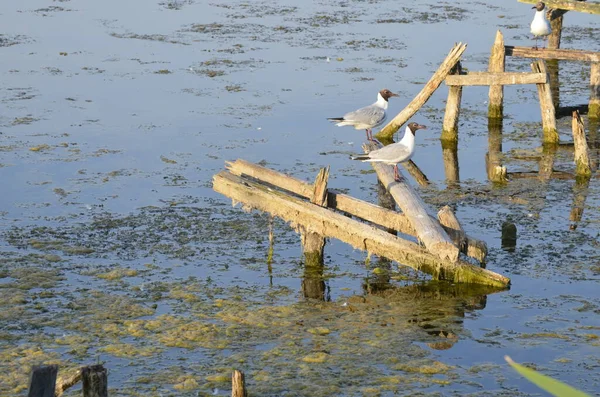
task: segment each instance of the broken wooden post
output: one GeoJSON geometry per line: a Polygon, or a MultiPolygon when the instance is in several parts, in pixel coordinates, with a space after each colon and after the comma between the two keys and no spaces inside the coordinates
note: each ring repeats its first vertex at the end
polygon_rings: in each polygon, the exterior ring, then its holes
{"type": "MultiPolygon", "coordinates": [[[[301,234],[301,238],[306,267],[307,266],[319,266],[323,264],[323,251],[325,244],[325,238],[321,235],[310,230],[304,229],[301,234]]],[[[310,198],[311,203],[324,207],[327,207],[327,185],[329,174],[329,167],[320,169],[315,181],[312,194],[310,198]]]]}
{"type": "Polygon", "coordinates": [[[506,183],[508,180],[506,167],[502,166],[502,137],[503,119],[490,119],[488,121],[488,151],[485,159],[488,178],[491,182],[498,183],[506,183]]]}
{"type": "Polygon", "coordinates": [[[590,99],[588,111],[588,117],[592,119],[600,119],[600,61],[591,63],[590,80],[590,99]]]}
{"type": "Polygon", "coordinates": [[[441,224],[447,227],[446,231],[447,230],[451,230],[448,233],[449,236],[458,248],[462,251],[466,248],[467,241],[466,236],[463,229],[451,208],[447,205],[439,210],[437,214],[439,220],[441,224]]]}
{"type": "Polygon", "coordinates": [[[243,372],[238,370],[234,370],[232,377],[232,392],[231,397],[247,397],[247,392],[245,384],[245,376],[243,372]]]}
{"type": "Polygon", "coordinates": [[[548,38],[547,48],[552,49],[558,49],[560,48],[562,32],[563,20],[563,16],[568,11],[560,9],[549,9],[547,13],[547,17],[550,22],[552,31],[548,38]]]}
{"type": "Polygon", "coordinates": [[[101,364],[83,367],[81,370],[83,397],[108,397],[108,388],[107,371],[101,364]]]}
{"type": "Polygon", "coordinates": [[[408,162],[402,163],[404,167],[419,184],[419,185],[424,186],[429,186],[430,182],[427,177],[414,162],[413,160],[409,160],[408,162]]]}
{"type": "MultiPolygon", "coordinates": [[[[558,144],[559,140],[559,137],[556,125],[556,120],[555,113],[549,81],[549,77],[548,76],[545,83],[538,83],[537,86],[541,111],[543,131],[543,140],[544,144],[558,144]]],[[[531,64],[532,71],[535,73],[542,73],[547,76],[547,69],[543,60],[537,60],[531,64]]]]}
{"type": "Polygon", "coordinates": [[[502,248],[510,252],[514,252],[517,242],[517,228],[515,224],[507,221],[502,224],[501,233],[501,248],[502,248]]]}
{"type": "MultiPolygon", "coordinates": [[[[377,174],[379,179],[386,187],[396,202],[415,230],[420,241],[422,241],[428,250],[442,259],[447,259],[454,262],[458,259],[459,249],[454,245],[449,237],[439,224],[432,222],[426,210],[426,206],[420,197],[406,181],[403,176],[400,182],[395,180],[392,166],[381,163],[372,162],[371,164],[377,174]]],[[[363,146],[366,152],[376,149],[379,147],[376,143],[372,142],[363,146]]]]}
{"type": "MultiPolygon", "coordinates": [[[[505,51],[503,35],[498,29],[494,43],[491,50],[488,67],[488,71],[500,73],[505,72],[505,51]]],[[[489,92],[488,118],[503,118],[503,85],[490,85],[489,92]]]]}
{"type": "Polygon", "coordinates": [[[454,66],[460,59],[466,48],[467,44],[459,43],[454,46],[438,69],[415,98],[376,135],[376,139],[390,141],[394,133],[420,109],[427,101],[440,85],[454,66]]]}
{"type": "MultiPolygon", "coordinates": [[[[444,117],[441,138],[442,142],[458,142],[458,122],[460,114],[460,108],[463,88],[460,84],[455,86],[450,86],[446,103],[446,107],[444,117]]],[[[449,74],[459,75],[461,74],[462,68],[459,60],[449,74]]]]}
{"type": "Polygon", "coordinates": [[[57,374],[58,369],[58,365],[43,365],[39,366],[34,366],[32,371],[29,389],[28,393],[28,397],[54,397],[57,374]]]}
{"type": "Polygon", "coordinates": [[[574,111],[572,121],[572,129],[574,144],[574,153],[576,168],[576,176],[590,179],[592,173],[589,154],[589,150],[586,138],[584,125],[578,111],[574,111]]]}

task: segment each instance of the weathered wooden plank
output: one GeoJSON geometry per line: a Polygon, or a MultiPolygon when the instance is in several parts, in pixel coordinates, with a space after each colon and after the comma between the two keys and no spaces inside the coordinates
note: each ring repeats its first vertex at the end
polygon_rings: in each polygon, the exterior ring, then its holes
{"type": "MultiPolygon", "coordinates": [[[[503,34],[498,30],[492,47],[488,65],[488,72],[497,73],[501,73],[505,72],[505,51],[503,34]]],[[[503,85],[490,85],[489,92],[488,118],[503,118],[503,85]]]]}
{"type": "MultiPolygon", "coordinates": [[[[417,236],[423,243],[430,252],[435,254],[441,258],[453,261],[457,260],[459,254],[459,250],[439,224],[432,221],[426,209],[426,205],[420,197],[406,181],[403,176],[400,182],[396,181],[394,177],[393,167],[382,163],[372,162],[371,165],[375,170],[381,182],[390,193],[403,213],[407,218],[416,232],[417,236]]],[[[372,142],[363,146],[366,152],[373,150],[379,147],[376,143],[372,142]]]]}
{"type": "MultiPolygon", "coordinates": [[[[546,144],[558,144],[559,140],[559,137],[556,125],[556,118],[552,95],[548,77],[547,77],[545,83],[537,84],[538,93],[540,105],[543,130],[543,142],[546,144]]],[[[548,76],[547,69],[544,60],[536,60],[531,65],[532,71],[535,73],[540,73],[548,76]]]]}
{"type": "Polygon", "coordinates": [[[32,371],[30,386],[28,392],[28,397],[54,397],[58,366],[56,365],[43,365],[41,366],[35,366],[32,371]]]}
{"type": "Polygon", "coordinates": [[[311,225],[312,230],[324,236],[336,238],[357,248],[394,260],[399,263],[430,274],[435,278],[457,282],[474,283],[507,287],[510,283],[510,279],[496,273],[478,267],[461,260],[455,262],[441,259],[418,245],[395,236],[387,232],[316,205],[290,195],[270,189],[264,185],[239,177],[223,170],[213,177],[213,190],[253,208],[270,213],[294,224],[303,225],[311,225]]]}
{"type": "Polygon", "coordinates": [[[231,397],[247,397],[247,392],[245,384],[245,376],[243,372],[238,370],[234,370],[232,377],[232,392],[231,397]]]}
{"type": "Polygon", "coordinates": [[[446,84],[449,86],[482,86],[505,85],[535,84],[546,83],[547,81],[547,75],[540,73],[505,72],[499,73],[490,72],[486,73],[482,73],[461,75],[448,75],[446,78],[446,84]]]}
{"type": "MultiPolygon", "coordinates": [[[[600,3],[593,2],[591,3],[586,3],[581,1],[565,0],[544,0],[547,8],[557,9],[587,13],[594,14],[600,14],[600,3]]],[[[540,0],[518,0],[519,2],[531,4],[535,4],[540,0]]]]}
{"type": "Polygon", "coordinates": [[[383,140],[391,140],[394,133],[405,123],[422,107],[441,84],[451,70],[456,64],[466,49],[467,45],[462,43],[457,43],[451,50],[438,69],[415,98],[376,135],[376,138],[383,140]]]}
{"type": "Polygon", "coordinates": [[[566,49],[548,49],[550,48],[542,49],[543,48],[536,49],[529,47],[507,46],[505,48],[505,52],[507,56],[521,57],[525,58],[542,59],[552,59],[576,61],[587,62],[600,62],[600,52],[566,49]]]}
{"type": "Polygon", "coordinates": [[[574,156],[576,167],[576,174],[579,176],[584,177],[589,179],[592,173],[592,170],[588,151],[589,151],[583,122],[578,112],[574,110],[572,117],[572,130],[574,142],[574,156]]]}

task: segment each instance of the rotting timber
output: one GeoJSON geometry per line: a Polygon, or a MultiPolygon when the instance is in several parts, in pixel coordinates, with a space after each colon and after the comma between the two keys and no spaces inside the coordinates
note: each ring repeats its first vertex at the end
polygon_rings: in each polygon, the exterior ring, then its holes
{"type": "MultiPolygon", "coordinates": [[[[511,283],[509,278],[472,264],[460,258],[456,259],[443,257],[414,242],[390,233],[382,228],[392,229],[408,234],[418,234],[418,229],[407,215],[388,210],[349,196],[335,193],[327,190],[327,199],[322,206],[313,202],[315,195],[315,186],[272,170],[241,160],[228,164],[228,170],[221,171],[213,177],[213,189],[218,192],[232,199],[234,203],[242,203],[244,208],[261,210],[281,218],[290,223],[304,234],[314,233],[324,238],[330,237],[338,239],[356,248],[397,261],[399,263],[429,274],[436,279],[457,282],[482,284],[506,288],[511,283]],[[353,218],[367,219],[372,225],[353,218]]],[[[464,250],[474,256],[485,257],[485,244],[465,235],[464,250]]],[[[322,187],[323,181],[317,184],[322,187]]]]}

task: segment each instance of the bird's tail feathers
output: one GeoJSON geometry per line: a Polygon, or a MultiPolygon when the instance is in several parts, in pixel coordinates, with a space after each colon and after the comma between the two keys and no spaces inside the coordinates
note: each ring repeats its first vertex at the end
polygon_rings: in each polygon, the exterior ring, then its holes
{"type": "Polygon", "coordinates": [[[355,160],[367,160],[371,158],[367,155],[354,155],[350,157],[350,159],[355,160]]]}
{"type": "Polygon", "coordinates": [[[344,118],[342,117],[337,117],[335,118],[327,118],[327,120],[332,121],[338,122],[343,121],[344,121],[344,118]]]}

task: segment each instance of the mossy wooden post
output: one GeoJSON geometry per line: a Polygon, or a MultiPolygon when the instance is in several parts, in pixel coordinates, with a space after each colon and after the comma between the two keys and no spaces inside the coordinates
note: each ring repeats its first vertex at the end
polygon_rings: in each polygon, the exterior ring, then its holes
{"type": "MultiPolygon", "coordinates": [[[[459,85],[454,86],[449,86],[449,89],[442,129],[441,138],[442,142],[458,142],[458,122],[460,114],[460,107],[463,87],[459,85]]],[[[454,74],[461,75],[461,65],[458,61],[449,74],[454,74]]]]}
{"type": "MultiPolygon", "coordinates": [[[[559,140],[559,137],[556,125],[555,109],[553,104],[550,86],[548,77],[547,82],[537,84],[538,93],[539,97],[543,130],[543,144],[558,144],[559,140]]],[[[535,73],[541,73],[548,74],[544,60],[537,60],[531,64],[532,71],[535,73]]]]}
{"type": "MultiPolygon", "coordinates": [[[[503,35],[498,29],[494,43],[491,50],[491,54],[489,59],[488,70],[490,72],[505,72],[505,51],[503,35]]],[[[503,85],[491,85],[489,89],[489,94],[488,117],[493,119],[502,118],[503,116],[503,85]]]]}
{"type": "Polygon", "coordinates": [[[552,9],[547,12],[547,17],[550,22],[551,26],[552,32],[548,37],[547,48],[552,49],[560,49],[562,31],[563,21],[563,16],[568,11],[560,9],[552,9]]]}
{"type": "Polygon", "coordinates": [[[451,70],[456,64],[468,46],[462,43],[457,43],[451,50],[438,69],[415,98],[376,135],[376,139],[389,141],[397,130],[407,121],[422,107],[441,84],[451,70]]]}
{"type": "Polygon", "coordinates": [[[238,370],[234,370],[232,377],[232,392],[231,397],[247,397],[247,393],[245,383],[245,376],[243,372],[238,370]]]}
{"type": "Polygon", "coordinates": [[[588,113],[588,117],[591,119],[600,119],[600,62],[591,62],[590,83],[590,99],[588,113]]]}
{"type": "Polygon", "coordinates": [[[488,151],[486,154],[486,169],[489,181],[496,183],[506,183],[508,180],[506,167],[503,166],[501,161],[502,155],[502,137],[503,119],[488,119],[488,151]]]}
{"type": "Polygon", "coordinates": [[[32,371],[29,390],[28,393],[28,397],[54,397],[58,367],[57,365],[43,365],[41,366],[35,366],[32,371]]]}
{"type": "Polygon", "coordinates": [[[108,397],[108,389],[107,370],[101,365],[84,366],[81,370],[83,397],[108,397]]]}
{"type": "Polygon", "coordinates": [[[578,111],[574,111],[572,121],[572,129],[574,144],[574,153],[576,168],[576,173],[577,177],[590,178],[592,173],[588,146],[585,133],[584,125],[578,111]]]}
{"type": "MultiPolygon", "coordinates": [[[[304,264],[307,266],[321,266],[323,263],[323,251],[325,243],[325,238],[319,234],[308,230],[304,230],[301,235],[302,246],[306,263],[304,264]]],[[[327,207],[327,185],[329,174],[329,166],[320,170],[313,186],[313,193],[310,199],[311,203],[324,207],[327,207]]]]}

